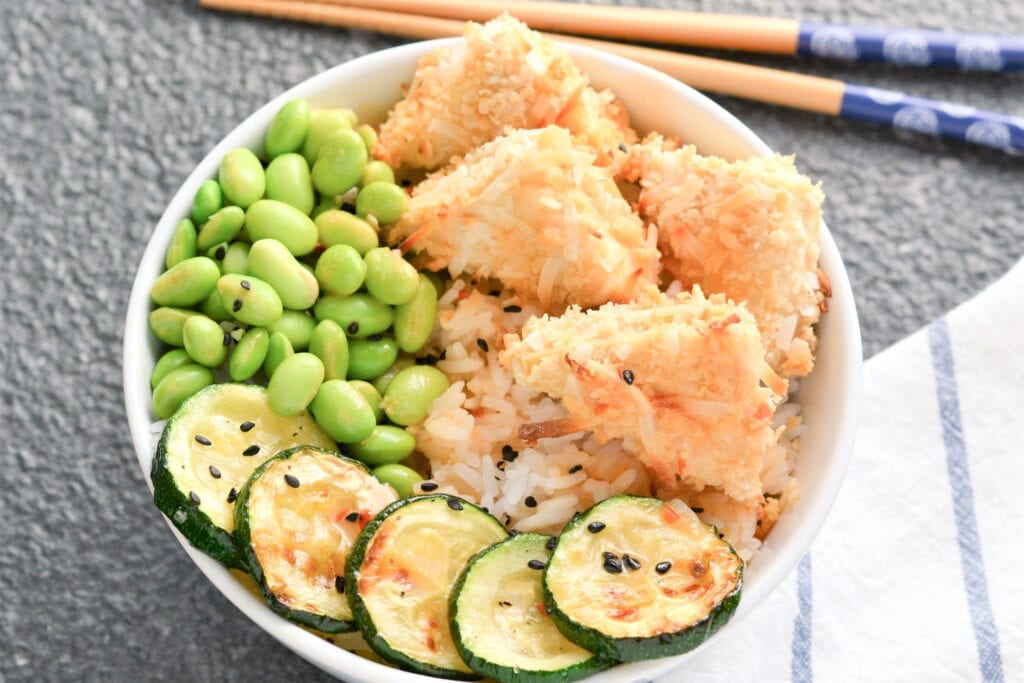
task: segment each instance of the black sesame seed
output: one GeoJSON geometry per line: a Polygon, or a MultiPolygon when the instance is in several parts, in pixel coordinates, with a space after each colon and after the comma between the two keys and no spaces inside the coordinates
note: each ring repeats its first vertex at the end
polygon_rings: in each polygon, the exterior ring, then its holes
{"type": "Polygon", "coordinates": [[[420,490],[428,492],[436,490],[438,487],[438,483],[431,481],[425,481],[420,484],[420,490]]]}
{"type": "Polygon", "coordinates": [[[500,290],[494,289],[495,290],[490,290],[488,293],[489,296],[495,297],[499,297],[501,294],[500,290]]]}
{"type": "Polygon", "coordinates": [[[446,349],[445,349],[443,350],[442,350],[438,357],[438,360],[441,361],[446,360],[446,349]]]}
{"type": "Polygon", "coordinates": [[[603,563],[603,568],[609,573],[617,574],[623,571],[622,565],[618,559],[614,557],[608,557],[606,556],[603,563]]]}
{"type": "Polygon", "coordinates": [[[704,508],[700,507],[694,507],[692,508],[691,508],[694,513],[699,514],[704,512],[704,508]]]}
{"type": "Polygon", "coordinates": [[[201,501],[199,495],[193,491],[189,491],[189,498],[192,503],[197,506],[200,505],[201,501]]]}
{"type": "Polygon", "coordinates": [[[622,377],[624,381],[627,385],[632,385],[634,381],[634,373],[630,370],[627,369],[622,371],[622,377]]]}
{"type": "Polygon", "coordinates": [[[437,364],[439,360],[438,357],[432,354],[428,354],[425,356],[416,358],[415,363],[418,365],[426,365],[433,366],[437,364]]]}
{"type": "Polygon", "coordinates": [[[254,428],[255,423],[251,421],[246,421],[241,423],[239,427],[242,432],[247,432],[254,428]]]}
{"type": "Polygon", "coordinates": [[[569,474],[573,474],[578,472],[582,470],[583,466],[579,464],[577,464],[570,468],[568,471],[569,474]]]}
{"type": "Polygon", "coordinates": [[[558,536],[553,536],[546,542],[545,546],[548,551],[553,551],[558,541],[558,536]]]}
{"type": "Polygon", "coordinates": [[[226,253],[226,248],[222,245],[216,249],[214,256],[218,260],[224,260],[226,253]]]}
{"type": "Polygon", "coordinates": [[[671,561],[665,561],[658,563],[655,567],[655,571],[660,574],[665,574],[671,569],[672,565],[671,561]]]}
{"type": "Polygon", "coordinates": [[[537,503],[536,499],[532,496],[527,496],[524,502],[527,508],[533,508],[537,507],[537,503]]]}
{"type": "Polygon", "coordinates": [[[341,204],[340,209],[349,213],[356,213],[356,206],[348,202],[341,204]]]}
{"type": "Polygon", "coordinates": [[[512,462],[519,456],[519,452],[512,448],[512,445],[506,444],[502,446],[501,452],[503,460],[507,462],[512,462]]]}
{"type": "Polygon", "coordinates": [[[509,313],[518,313],[522,311],[522,307],[517,305],[510,305],[503,308],[504,312],[509,313]]]}
{"type": "Polygon", "coordinates": [[[242,308],[243,304],[242,299],[235,299],[232,305],[232,312],[238,312],[242,308]]]}
{"type": "Polygon", "coordinates": [[[210,439],[202,435],[196,435],[194,440],[202,445],[207,446],[213,445],[210,439]]]}
{"type": "Polygon", "coordinates": [[[618,149],[622,152],[624,153],[628,153],[628,148],[626,144],[624,143],[619,143],[618,149]]]}
{"type": "Polygon", "coordinates": [[[348,522],[357,522],[360,516],[358,511],[353,511],[346,515],[345,520],[348,522]]]}
{"type": "Polygon", "coordinates": [[[512,603],[507,601],[499,601],[499,606],[506,607],[511,607],[512,603]]]}
{"type": "Polygon", "coordinates": [[[408,179],[402,179],[399,184],[403,187],[408,187],[412,184],[410,180],[408,179]]]}
{"type": "Polygon", "coordinates": [[[606,528],[606,524],[600,521],[596,521],[588,524],[587,528],[589,532],[597,534],[606,528]]]}
{"type": "Polygon", "coordinates": [[[243,279],[240,283],[241,288],[247,291],[251,291],[251,283],[247,280],[243,279]]]}
{"type": "Polygon", "coordinates": [[[357,334],[359,330],[359,321],[353,321],[348,325],[347,330],[348,334],[353,335],[357,334]]]}
{"type": "Polygon", "coordinates": [[[345,590],[345,584],[344,577],[339,575],[340,576],[336,576],[334,583],[335,589],[339,594],[344,594],[345,590]]]}
{"type": "Polygon", "coordinates": [[[237,497],[237,491],[234,487],[230,489],[227,498],[227,502],[232,503],[236,501],[237,497]]]}
{"type": "Polygon", "coordinates": [[[613,559],[618,559],[618,555],[612,552],[608,551],[603,551],[602,556],[606,559],[610,558],[613,559]]]}
{"type": "Polygon", "coordinates": [[[377,342],[382,341],[384,337],[383,336],[382,334],[372,334],[374,335],[369,335],[366,339],[371,342],[377,342]]]}
{"type": "Polygon", "coordinates": [[[505,470],[507,465],[508,465],[508,461],[502,460],[498,462],[496,466],[499,471],[503,471],[505,470]]]}
{"type": "Polygon", "coordinates": [[[213,478],[217,479],[221,478],[222,475],[219,469],[214,465],[209,465],[209,472],[213,478]]]}
{"type": "Polygon", "coordinates": [[[476,341],[477,346],[485,353],[489,351],[489,346],[487,341],[479,337],[476,341]]]}
{"type": "Polygon", "coordinates": [[[230,333],[225,331],[223,337],[223,346],[228,347],[234,342],[234,340],[230,333]]]}
{"type": "Polygon", "coordinates": [[[508,533],[510,538],[513,538],[519,535],[520,533],[518,530],[512,529],[508,531],[508,533]]]}
{"type": "Polygon", "coordinates": [[[242,454],[244,456],[253,456],[257,454],[260,450],[260,446],[256,444],[252,444],[243,451],[242,454]]]}
{"type": "Polygon", "coordinates": [[[300,484],[298,478],[293,475],[289,474],[285,474],[284,477],[285,482],[292,488],[298,488],[300,484]]]}
{"type": "Polygon", "coordinates": [[[454,498],[448,498],[447,503],[448,507],[455,511],[459,511],[463,510],[463,505],[458,499],[454,498]]]}
{"type": "Polygon", "coordinates": [[[627,568],[634,571],[641,569],[641,564],[639,561],[628,554],[624,554],[622,557],[622,562],[625,566],[627,568]]]}
{"type": "Polygon", "coordinates": [[[531,569],[538,570],[542,570],[547,566],[542,560],[532,559],[528,561],[527,566],[531,569]]]}

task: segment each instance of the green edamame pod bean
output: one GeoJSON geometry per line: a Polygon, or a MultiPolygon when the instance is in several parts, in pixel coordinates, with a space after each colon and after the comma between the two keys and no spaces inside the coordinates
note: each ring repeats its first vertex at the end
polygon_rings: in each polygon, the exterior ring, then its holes
{"type": "Polygon", "coordinates": [[[310,110],[308,102],[303,99],[295,99],[290,101],[280,108],[268,127],[264,140],[264,147],[268,157],[274,159],[284,154],[299,151],[310,127],[310,110]]]}
{"type": "Polygon", "coordinates": [[[329,109],[318,111],[312,119],[302,147],[301,152],[310,166],[314,165],[326,139],[336,132],[344,130],[351,130],[353,125],[345,112],[339,109],[329,109]]]}
{"type": "Polygon", "coordinates": [[[152,403],[155,416],[161,419],[166,419],[172,416],[183,402],[203,388],[214,383],[213,373],[207,368],[197,364],[188,364],[177,368],[171,371],[158,383],[153,392],[152,403]]]}
{"type": "Polygon", "coordinates": [[[373,339],[350,339],[349,344],[349,365],[347,379],[372,380],[384,374],[396,361],[398,354],[398,348],[393,338],[373,336],[373,339]]]}
{"type": "Polygon", "coordinates": [[[428,365],[415,365],[398,372],[389,384],[381,402],[381,407],[391,422],[400,425],[407,426],[420,423],[425,419],[433,402],[447,390],[450,385],[446,375],[436,368],[428,365]]]}
{"type": "Polygon", "coordinates": [[[323,383],[312,401],[310,408],[318,424],[331,438],[340,443],[353,443],[361,441],[369,437],[376,426],[373,410],[361,393],[343,380],[328,380],[323,383]]]}
{"type": "Polygon", "coordinates": [[[324,380],[324,365],[314,354],[304,352],[295,354],[282,361],[268,383],[267,392],[268,403],[273,412],[282,416],[295,416],[304,411],[317,394],[324,380]]]}
{"type": "Polygon", "coordinates": [[[401,499],[414,495],[414,486],[424,480],[420,474],[411,468],[404,465],[392,463],[373,467],[372,472],[377,479],[383,483],[391,485],[401,499]]]}
{"type": "Polygon", "coordinates": [[[225,309],[231,312],[235,319],[247,325],[266,327],[276,322],[283,312],[281,300],[274,288],[264,281],[251,275],[225,274],[218,279],[216,287],[225,309]]]}
{"type": "Polygon", "coordinates": [[[340,295],[347,295],[356,292],[363,284],[367,269],[366,264],[360,254],[355,248],[345,244],[338,244],[328,248],[322,253],[317,261],[315,269],[315,277],[320,286],[324,291],[340,295]]]}
{"type": "Polygon", "coordinates": [[[188,318],[183,327],[183,340],[184,348],[188,354],[196,363],[208,367],[218,367],[226,358],[230,341],[226,344],[226,333],[217,322],[203,315],[198,314],[188,318]]]}
{"type": "Polygon", "coordinates": [[[218,179],[224,197],[232,203],[244,209],[263,197],[265,190],[265,174],[261,162],[253,152],[244,148],[237,148],[227,153],[220,164],[218,179]]]}
{"type": "Polygon", "coordinates": [[[361,256],[379,245],[379,238],[376,229],[366,221],[348,212],[336,209],[327,209],[316,217],[315,225],[317,229],[319,241],[327,248],[339,244],[346,244],[356,249],[361,256]]]}
{"type": "Polygon", "coordinates": [[[216,180],[211,179],[203,182],[198,189],[193,199],[191,207],[191,218],[196,225],[200,225],[206,221],[223,206],[223,197],[220,185],[216,180]]]}
{"type": "Polygon", "coordinates": [[[213,260],[206,257],[197,256],[178,263],[160,275],[152,285],[150,294],[153,301],[160,306],[188,307],[203,301],[213,290],[221,274],[218,266],[213,260]]]}
{"type": "Polygon", "coordinates": [[[309,341],[309,351],[321,359],[325,367],[325,376],[327,380],[346,379],[349,361],[348,340],[343,328],[337,323],[331,320],[323,320],[316,325],[309,341]]]}
{"type": "Polygon", "coordinates": [[[393,171],[390,166],[383,162],[378,160],[372,160],[367,163],[360,180],[359,187],[364,187],[373,182],[385,182],[395,184],[395,176],[393,171]]]}
{"type": "Polygon", "coordinates": [[[373,410],[376,422],[379,423],[383,420],[384,414],[380,406],[382,396],[373,385],[364,380],[349,380],[348,383],[365,398],[373,410]]]}
{"type": "Polygon", "coordinates": [[[304,311],[285,310],[279,319],[267,328],[270,333],[281,333],[287,336],[295,351],[303,351],[309,347],[312,335],[316,326],[316,322],[313,317],[304,311]]]}
{"type": "Polygon", "coordinates": [[[214,291],[204,301],[201,305],[201,312],[208,317],[218,323],[228,321],[233,319],[232,314],[224,308],[222,300],[218,292],[214,291]]]}
{"type": "Polygon", "coordinates": [[[441,274],[433,271],[422,271],[422,275],[426,276],[434,287],[437,298],[440,298],[443,293],[447,290],[449,283],[441,274]]]}
{"type": "Polygon", "coordinates": [[[239,206],[229,206],[221,209],[212,215],[199,231],[197,238],[197,248],[201,251],[205,251],[223,242],[229,242],[237,236],[245,222],[245,213],[239,206]]]}
{"type": "Polygon", "coordinates": [[[386,247],[379,247],[369,251],[364,258],[366,265],[365,285],[368,292],[377,299],[387,304],[396,306],[408,302],[416,295],[420,283],[418,271],[396,251],[386,247]]]}
{"type": "Polygon", "coordinates": [[[165,267],[169,269],[181,262],[197,255],[197,232],[192,221],[188,219],[182,219],[177,225],[171,239],[165,258],[165,267]]]}
{"type": "Polygon", "coordinates": [[[166,352],[161,356],[155,364],[151,374],[151,378],[150,382],[151,388],[155,388],[158,383],[171,371],[181,366],[191,364],[193,361],[185,350],[181,348],[177,348],[166,352]]]}
{"type": "Polygon", "coordinates": [[[344,448],[345,453],[369,465],[374,466],[397,463],[409,456],[415,449],[415,438],[400,427],[388,425],[378,425],[373,430],[369,437],[357,443],[347,444],[344,448]]]}
{"type": "Polygon", "coordinates": [[[248,257],[248,268],[250,273],[268,283],[277,293],[284,307],[295,310],[303,310],[311,307],[316,301],[319,294],[319,287],[315,275],[306,270],[303,266],[282,243],[274,239],[259,239],[251,246],[248,257]]]}
{"type": "Polygon", "coordinates": [[[367,151],[372,153],[378,142],[378,136],[376,130],[368,124],[362,124],[355,128],[356,132],[361,138],[367,151]]]}
{"type": "Polygon", "coordinates": [[[149,326],[155,337],[161,341],[170,345],[179,347],[183,346],[183,329],[185,321],[190,317],[198,314],[194,311],[182,308],[166,307],[161,307],[152,311],[149,316],[149,326]]]}
{"type": "Polygon", "coordinates": [[[235,346],[229,359],[228,369],[230,377],[236,381],[244,381],[255,375],[263,364],[267,356],[270,344],[270,334],[265,328],[255,327],[248,329],[235,346]]]}
{"type": "Polygon", "coordinates": [[[350,337],[365,337],[382,333],[390,327],[394,318],[394,309],[362,291],[346,296],[328,294],[316,302],[313,311],[318,320],[332,320],[340,325],[350,337]]]}
{"type": "Polygon", "coordinates": [[[345,107],[341,108],[337,108],[334,110],[347,120],[349,127],[354,129],[358,123],[358,116],[354,110],[350,108],[345,107]]]}
{"type": "Polygon", "coordinates": [[[395,362],[384,374],[370,381],[373,387],[382,395],[386,392],[387,388],[394,377],[402,370],[415,364],[414,359],[407,357],[402,357],[395,362]]]}
{"type": "Polygon", "coordinates": [[[280,333],[271,334],[264,363],[264,370],[267,377],[271,378],[283,361],[295,353],[288,338],[284,335],[280,333]]]}
{"type": "Polygon", "coordinates": [[[236,274],[243,275],[248,274],[248,259],[250,248],[250,244],[236,241],[227,246],[226,252],[221,264],[222,271],[226,274],[236,274]]]}
{"type": "Polygon", "coordinates": [[[254,242],[266,238],[276,239],[286,246],[295,257],[311,253],[316,246],[318,237],[317,228],[309,216],[289,204],[271,199],[263,199],[253,203],[246,211],[245,226],[250,239],[254,242]]]}
{"type": "Polygon", "coordinates": [[[433,284],[426,275],[420,272],[417,291],[411,300],[403,304],[396,306],[393,327],[393,332],[400,349],[407,353],[416,353],[425,345],[435,325],[437,316],[437,295],[433,284]]]}
{"type": "Polygon", "coordinates": [[[408,208],[408,196],[403,188],[392,183],[378,181],[367,184],[359,193],[356,199],[356,214],[360,217],[374,216],[378,225],[387,225],[398,221],[408,208]]]}
{"type": "Polygon", "coordinates": [[[313,186],[311,181],[310,168],[304,157],[299,154],[287,153],[272,159],[266,170],[266,196],[270,199],[281,201],[290,205],[307,214],[312,211],[315,203],[313,186]]]}
{"type": "Polygon", "coordinates": [[[362,138],[352,130],[340,130],[329,136],[323,143],[311,171],[313,186],[323,195],[332,196],[341,195],[355,186],[362,176],[367,160],[367,150],[362,138]]]}

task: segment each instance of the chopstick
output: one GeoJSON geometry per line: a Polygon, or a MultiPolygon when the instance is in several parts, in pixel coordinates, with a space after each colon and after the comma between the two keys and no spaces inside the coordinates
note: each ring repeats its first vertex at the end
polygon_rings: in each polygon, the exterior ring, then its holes
{"type": "Polygon", "coordinates": [[[938,66],[981,71],[1024,71],[1024,37],[950,32],[899,28],[880,28],[804,21],[790,19],[645,8],[511,0],[315,0],[330,4],[463,20],[486,21],[506,11],[537,29],[649,42],[861,61],[873,61],[915,66],[938,66]]]}
{"type": "MultiPolygon", "coordinates": [[[[1024,151],[1024,120],[956,104],[913,97],[900,92],[850,84],[837,80],[650,48],[549,33],[552,39],[616,54],[659,70],[697,89],[845,118],[871,121],[927,134],[943,136],[1010,151],[1024,151]]],[[[423,39],[461,35],[464,22],[455,20],[295,0],[199,0],[204,7],[336,26],[423,39]]]]}

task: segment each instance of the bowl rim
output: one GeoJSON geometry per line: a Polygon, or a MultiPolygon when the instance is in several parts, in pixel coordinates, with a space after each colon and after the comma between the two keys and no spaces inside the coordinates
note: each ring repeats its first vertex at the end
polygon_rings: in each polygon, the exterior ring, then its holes
{"type": "MultiPolygon", "coordinates": [[[[377,63],[404,59],[462,39],[457,37],[414,42],[369,53],[313,75],[267,102],[229,131],[191,171],[166,207],[149,239],[134,278],[126,313],[122,350],[122,376],[129,429],[137,461],[152,492],[148,463],[152,454],[149,384],[141,346],[148,337],[149,279],[144,275],[163,259],[164,245],[159,238],[181,219],[200,183],[214,175],[221,159],[256,122],[269,119],[288,100],[317,92],[342,74],[379,67],[377,63]]],[[[821,263],[831,279],[833,306],[827,322],[843,338],[842,387],[835,401],[844,411],[829,465],[817,489],[813,505],[800,505],[797,525],[783,551],[774,553],[770,565],[760,572],[754,589],[745,593],[734,617],[721,631],[728,631],[774,592],[808,550],[832,508],[849,463],[859,416],[862,381],[862,352],[858,318],[847,272],[824,219],[821,224],[821,263]]],[[[328,643],[274,613],[223,566],[191,546],[165,516],[164,520],[192,560],[225,598],[262,629],[305,660],[335,676],[348,675],[359,681],[381,680],[424,683],[437,679],[387,667],[328,643]]],[[[582,46],[564,44],[570,55],[606,62],[611,69],[624,71],[677,90],[690,104],[722,123],[753,155],[773,154],[771,148],[739,119],[711,99],[676,79],[627,59],[582,46]]],[[[617,666],[590,679],[595,681],[616,680],[649,680],[673,670],[710,643],[723,641],[718,633],[704,645],[686,654],[617,666]]]]}

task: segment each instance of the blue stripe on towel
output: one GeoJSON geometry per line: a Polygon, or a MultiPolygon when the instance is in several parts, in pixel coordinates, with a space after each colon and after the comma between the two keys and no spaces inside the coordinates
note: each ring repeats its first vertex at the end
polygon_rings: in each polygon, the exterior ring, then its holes
{"type": "Polygon", "coordinates": [[[811,659],[812,593],[812,574],[811,555],[809,551],[799,562],[797,570],[797,590],[798,612],[794,623],[792,645],[791,668],[791,682],[796,683],[810,683],[813,679],[813,673],[811,659]]]}
{"type": "Polygon", "coordinates": [[[962,569],[981,672],[985,681],[1001,683],[1004,679],[1000,646],[988,592],[988,586],[974,509],[973,492],[961,419],[953,356],[946,319],[940,318],[928,327],[928,337],[936,382],[938,405],[946,456],[948,475],[952,491],[954,512],[962,569]]]}

